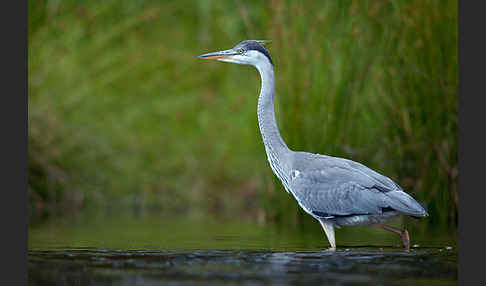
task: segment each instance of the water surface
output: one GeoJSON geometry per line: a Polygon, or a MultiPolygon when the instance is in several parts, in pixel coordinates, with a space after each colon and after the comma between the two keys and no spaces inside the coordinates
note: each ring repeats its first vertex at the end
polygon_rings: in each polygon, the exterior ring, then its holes
{"type": "Polygon", "coordinates": [[[457,244],[454,234],[444,231],[428,230],[415,223],[407,225],[414,246],[409,253],[402,250],[398,236],[374,227],[350,227],[337,230],[338,252],[327,251],[329,245],[318,223],[296,227],[292,224],[276,225],[257,224],[251,221],[223,220],[211,218],[180,218],[157,216],[97,216],[59,220],[29,227],[29,285],[284,285],[457,285],[457,244]]]}

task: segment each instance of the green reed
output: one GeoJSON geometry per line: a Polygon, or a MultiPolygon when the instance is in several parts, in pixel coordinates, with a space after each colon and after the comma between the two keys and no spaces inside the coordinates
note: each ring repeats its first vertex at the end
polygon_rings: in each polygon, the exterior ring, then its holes
{"type": "Polygon", "coordinates": [[[428,205],[432,223],[454,225],[457,214],[457,3],[453,1],[136,1],[29,1],[29,195],[32,214],[36,216],[71,210],[81,210],[87,206],[126,206],[148,210],[166,210],[180,212],[209,212],[224,215],[242,215],[261,220],[290,220],[297,223],[308,219],[273,176],[267,163],[256,120],[256,103],[259,87],[258,73],[252,68],[222,63],[202,62],[196,56],[206,52],[229,48],[244,39],[269,39],[273,42],[267,46],[275,62],[276,74],[276,111],[282,135],[292,149],[345,157],[361,162],[397,181],[403,188],[428,205]]]}

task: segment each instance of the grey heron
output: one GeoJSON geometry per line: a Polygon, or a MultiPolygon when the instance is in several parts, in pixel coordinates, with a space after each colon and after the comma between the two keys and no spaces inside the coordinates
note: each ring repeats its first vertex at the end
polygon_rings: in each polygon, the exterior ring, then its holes
{"type": "Polygon", "coordinates": [[[281,136],[276,122],[274,110],[274,69],[273,62],[267,50],[263,45],[263,41],[247,40],[241,42],[231,49],[204,54],[198,58],[255,66],[261,77],[261,86],[257,109],[258,122],[268,161],[273,172],[281,182],[287,192],[293,195],[301,208],[307,213],[319,221],[326,235],[331,246],[330,250],[336,250],[336,245],[334,229],[342,226],[371,225],[377,226],[400,235],[406,250],[410,250],[410,241],[408,231],[383,224],[383,222],[401,215],[406,215],[418,218],[429,215],[423,205],[406,193],[397,183],[360,163],[348,159],[319,154],[290,150],[281,136]]]}

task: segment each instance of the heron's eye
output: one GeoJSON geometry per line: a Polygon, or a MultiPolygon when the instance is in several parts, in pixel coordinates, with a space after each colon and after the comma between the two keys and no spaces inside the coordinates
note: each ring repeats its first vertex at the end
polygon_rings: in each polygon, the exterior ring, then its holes
{"type": "Polygon", "coordinates": [[[240,54],[241,54],[245,51],[241,48],[240,49],[239,48],[237,52],[240,54]]]}

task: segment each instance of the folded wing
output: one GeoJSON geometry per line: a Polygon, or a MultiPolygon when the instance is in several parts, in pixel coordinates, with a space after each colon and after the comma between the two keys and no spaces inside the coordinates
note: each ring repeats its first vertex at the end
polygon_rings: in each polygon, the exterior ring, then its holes
{"type": "Polygon", "coordinates": [[[372,170],[361,164],[345,159],[329,157],[322,164],[301,170],[296,169],[291,171],[290,186],[292,193],[302,207],[310,214],[321,217],[329,217],[368,214],[381,214],[384,210],[392,209],[404,214],[414,216],[425,216],[426,212],[422,205],[405,192],[395,183],[390,179],[372,170]]]}

